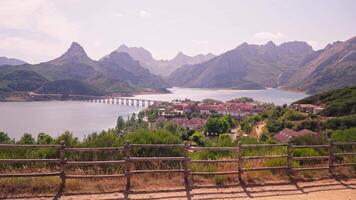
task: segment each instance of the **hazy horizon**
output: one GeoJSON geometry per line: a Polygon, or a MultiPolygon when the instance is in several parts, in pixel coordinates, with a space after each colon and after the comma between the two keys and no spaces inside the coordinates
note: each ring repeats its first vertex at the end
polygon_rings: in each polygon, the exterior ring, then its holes
{"type": "Polygon", "coordinates": [[[180,50],[188,55],[193,55],[211,53],[217,55],[234,48],[244,42],[251,44],[264,44],[270,40],[277,44],[292,41],[306,41],[316,50],[323,48],[328,44],[339,40],[343,41],[355,36],[356,2],[351,0],[333,1],[305,1],[286,1],[280,0],[258,1],[205,1],[201,0],[193,1],[166,1],[162,0],[142,1],[135,0],[111,1],[100,1],[64,0],[60,1],[42,0],[2,0],[0,4],[0,17],[4,20],[0,20],[0,56],[4,56],[21,59],[30,63],[36,63],[45,61],[58,57],[75,41],[83,46],[90,58],[98,59],[116,49],[123,44],[129,47],[142,47],[150,51],[155,59],[172,59],[180,50]]]}

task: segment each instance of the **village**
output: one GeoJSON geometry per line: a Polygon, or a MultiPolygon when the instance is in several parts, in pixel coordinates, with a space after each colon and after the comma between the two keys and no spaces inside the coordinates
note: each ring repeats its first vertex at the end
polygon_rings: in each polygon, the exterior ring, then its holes
{"type": "MultiPolygon", "coordinates": [[[[228,128],[226,133],[233,139],[240,137],[253,137],[259,139],[268,125],[263,121],[255,123],[250,131],[245,131],[241,128],[241,124],[247,119],[255,117],[260,115],[268,109],[275,106],[269,104],[255,101],[250,98],[242,97],[244,98],[235,99],[224,102],[211,99],[206,99],[202,101],[193,101],[188,99],[182,100],[175,100],[168,103],[166,102],[154,105],[146,110],[143,120],[149,124],[149,128],[153,129],[157,129],[157,127],[163,127],[164,124],[171,123],[175,124],[182,129],[187,131],[190,136],[196,131],[200,131],[207,137],[212,137],[220,135],[219,131],[212,131],[207,128],[208,119],[226,116],[233,118],[235,122],[234,125],[228,128]]],[[[297,131],[287,127],[285,127],[281,130],[270,135],[272,141],[284,143],[289,141],[293,138],[308,135],[316,135],[317,132],[304,128],[297,131]]],[[[323,109],[323,107],[311,104],[292,104],[287,108],[299,113],[304,113],[305,116],[312,115],[318,115],[323,109]]]]}

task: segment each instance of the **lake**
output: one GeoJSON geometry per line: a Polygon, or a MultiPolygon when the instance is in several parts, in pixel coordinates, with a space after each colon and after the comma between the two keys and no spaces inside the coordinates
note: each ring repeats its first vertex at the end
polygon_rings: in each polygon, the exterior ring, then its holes
{"type": "MultiPolygon", "coordinates": [[[[74,101],[50,101],[46,102],[0,102],[0,130],[8,133],[11,138],[19,139],[23,133],[29,133],[36,135],[41,132],[47,133],[53,136],[57,136],[67,130],[72,132],[77,137],[81,139],[86,135],[93,132],[98,132],[115,126],[117,117],[122,116],[126,119],[130,114],[139,112],[142,108],[122,105],[118,105],[98,103],[93,103],[74,101]]],[[[270,102],[274,103],[278,105],[288,104],[294,101],[305,97],[305,94],[274,89],[260,90],[224,90],[180,88],[173,88],[169,89],[172,93],[166,94],[135,95],[135,98],[170,101],[176,99],[181,99],[188,98],[194,100],[201,100],[207,98],[215,99],[224,101],[239,97],[250,97],[259,101],[270,102]]]]}
{"type": "Polygon", "coordinates": [[[219,100],[223,101],[230,100],[235,98],[244,97],[250,97],[258,101],[264,102],[273,103],[277,105],[289,104],[295,101],[303,98],[307,96],[306,94],[276,89],[252,90],[242,90],[220,89],[212,89],[190,88],[182,88],[174,87],[168,89],[172,93],[164,94],[155,94],[135,95],[135,98],[155,100],[171,101],[177,99],[183,99],[188,98],[188,99],[200,101],[207,98],[219,100]]]}

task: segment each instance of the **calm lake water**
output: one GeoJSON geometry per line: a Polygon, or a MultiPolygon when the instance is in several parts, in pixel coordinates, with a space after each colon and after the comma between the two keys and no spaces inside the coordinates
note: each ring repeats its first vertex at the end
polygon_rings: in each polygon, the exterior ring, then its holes
{"type": "MultiPolygon", "coordinates": [[[[36,135],[41,132],[48,133],[54,137],[67,130],[73,132],[74,135],[81,139],[86,135],[93,132],[98,132],[115,126],[117,117],[122,116],[126,117],[134,112],[138,112],[143,108],[120,105],[93,103],[70,101],[52,101],[48,102],[4,102],[0,103],[0,130],[8,133],[11,138],[20,138],[23,133],[29,133],[36,135]]],[[[287,104],[307,96],[304,94],[285,91],[275,89],[259,90],[218,90],[202,89],[180,88],[171,88],[171,94],[140,95],[134,96],[137,98],[156,100],[171,100],[188,98],[194,100],[201,100],[206,98],[210,98],[220,100],[228,100],[239,97],[250,97],[259,101],[272,102],[278,105],[287,104]]]]}
{"type": "Polygon", "coordinates": [[[153,100],[164,100],[169,101],[177,99],[183,99],[187,98],[193,100],[197,100],[199,101],[207,98],[219,100],[223,101],[230,100],[235,98],[244,97],[250,97],[258,101],[264,102],[273,103],[277,105],[289,104],[295,101],[303,98],[307,96],[306,94],[293,92],[282,90],[275,89],[253,90],[239,90],[217,89],[206,89],[186,88],[182,88],[174,87],[169,89],[173,93],[165,94],[138,95],[134,96],[138,98],[143,98],[153,100]]]}

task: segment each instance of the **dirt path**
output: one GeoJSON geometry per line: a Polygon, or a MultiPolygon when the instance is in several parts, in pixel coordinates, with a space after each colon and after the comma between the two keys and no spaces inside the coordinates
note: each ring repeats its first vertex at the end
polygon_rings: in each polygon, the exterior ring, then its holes
{"type": "Polygon", "coordinates": [[[263,130],[266,125],[266,122],[265,122],[261,121],[263,122],[258,122],[253,128],[252,132],[250,133],[253,135],[257,138],[260,138],[261,133],[262,135],[263,130]]]}
{"type": "MultiPolygon", "coordinates": [[[[258,200],[311,200],[309,199],[318,200],[351,200],[356,199],[356,179],[351,179],[347,181],[339,181],[332,179],[319,181],[291,183],[289,182],[283,182],[266,185],[249,185],[244,187],[238,186],[226,188],[205,188],[195,189],[191,192],[192,196],[192,200],[220,200],[218,199],[231,200],[251,199],[258,200]]],[[[129,195],[129,200],[162,200],[166,199],[179,200],[187,200],[186,195],[184,190],[181,187],[180,190],[154,191],[150,192],[143,192],[135,191],[129,195]]],[[[100,200],[123,199],[123,193],[109,193],[107,194],[75,195],[66,195],[62,196],[61,200],[84,200],[91,199],[100,200]]],[[[34,199],[42,199],[38,197],[34,199]]]]}

